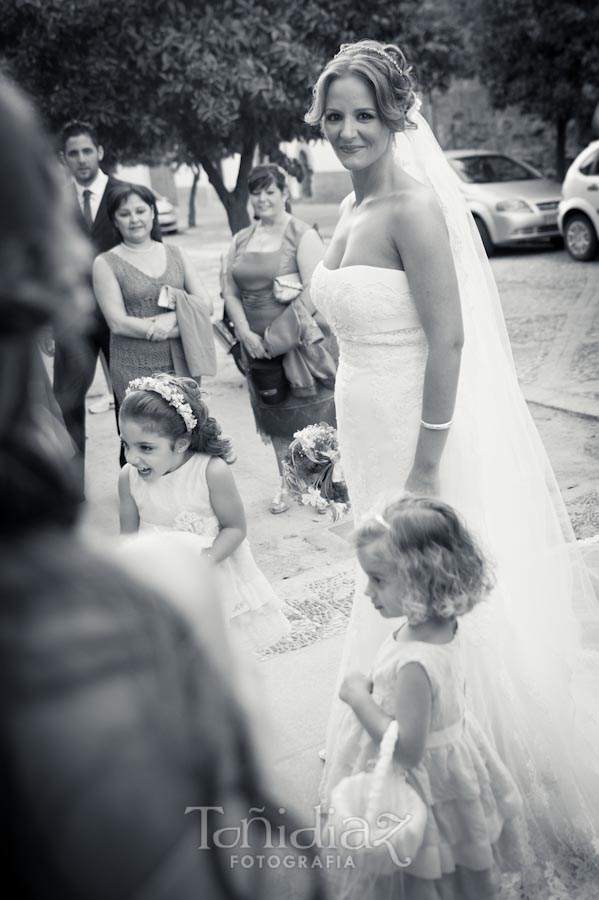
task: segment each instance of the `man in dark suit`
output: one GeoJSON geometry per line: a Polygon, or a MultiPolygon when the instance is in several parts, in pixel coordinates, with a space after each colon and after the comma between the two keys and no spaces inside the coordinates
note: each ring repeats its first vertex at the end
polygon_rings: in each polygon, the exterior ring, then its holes
{"type": "MultiPolygon", "coordinates": [[[[72,176],[77,211],[81,226],[89,237],[96,255],[110,249],[119,242],[119,237],[107,213],[107,196],[111,186],[119,181],[104,173],[100,167],[104,152],[93,126],[83,121],[73,121],[64,126],[62,133],[62,161],[72,176]]],[[[85,397],[94,377],[98,355],[102,352],[108,365],[109,358],[110,331],[97,302],[92,321],[83,342],[75,322],[71,333],[63,333],[55,336],[54,381],[54,392],[62,411],[66,427],[81,455],[81,471],[83,479],[83,464],[85,456],[85,397]]]]}

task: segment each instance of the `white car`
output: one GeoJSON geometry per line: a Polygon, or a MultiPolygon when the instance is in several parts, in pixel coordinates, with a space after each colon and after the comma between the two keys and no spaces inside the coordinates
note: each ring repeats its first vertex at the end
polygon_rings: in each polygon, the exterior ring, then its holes
{"type": "Polygon", "coordinates": [[[562,197],[558,209],[558,222],[567,250],[575,260],[586,261],[594,259],[599,252],[599,139],[588,145],[577,157],[569,168],[562,186],[562,197]]]}
{"type": "Polygon", "coordinates": [[[535,168],[520,160],[496,151],[463,149],[446,151],[445,155],[459,179],[459,185],[476,223],[487,254],[491,256],[497,246],[512,246],[522,243],[548,241],[561,246],[561,238],[557,223],[557,209],[560,196],[560,184],[545,177],[535,168]]]}
{"type": "Polygon", "coordinates": [[[158,215],[158,219],[162,233],[176,233],[178,229],[177,213],[175,208],[169,200],[155,191],[153,191],[155,198],[158,215]]]}

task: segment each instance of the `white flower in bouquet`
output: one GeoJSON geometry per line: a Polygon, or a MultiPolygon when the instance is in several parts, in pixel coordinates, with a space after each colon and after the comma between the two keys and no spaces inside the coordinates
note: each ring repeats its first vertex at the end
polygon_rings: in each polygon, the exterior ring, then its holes
{"type": "Polygon", "coordinates": [[[320,491],[313,487],[309,487],[308,490],[301,495],[302,504],[312,506],[318,509],[326,509],[330,503],[321,495],[320,491]]]}
{"type": "Polygon", "coordinates": [[[335,520],[349,508],[347,491],[340,462],[340,455],[336,429],[326,423],[321,423],[314,425],[310,425],[295,433],[283,463],[284,476],[288,490],[295,499],[305,505],[313,506],[320,511],[330,509],[335,520]]]}
{"type": "Polygon", "coordinates": [[[309,425],[294,434],[294,439],[298,441],[304,450],[312,451],[316,442],[320,436],[319,430],[319,426],[315,425],[309,425]]]}

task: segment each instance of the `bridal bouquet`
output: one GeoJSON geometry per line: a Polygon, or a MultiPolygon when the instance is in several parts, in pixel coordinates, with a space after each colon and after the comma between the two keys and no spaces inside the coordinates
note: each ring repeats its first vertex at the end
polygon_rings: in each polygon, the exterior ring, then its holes
{"type": "Polygon", "coordinates": [[[343,478],[336,429],[325,423],[313,424],[295,433],[283,462],[284,479],[289,493],[297,502],[315,507],[320,513],[331,509],[335,521],[349,509],[348,492],[343,478]]]}

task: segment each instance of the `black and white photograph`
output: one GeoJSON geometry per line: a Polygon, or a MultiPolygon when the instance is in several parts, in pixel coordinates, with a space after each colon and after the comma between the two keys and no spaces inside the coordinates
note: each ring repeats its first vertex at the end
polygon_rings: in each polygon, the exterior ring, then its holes
{"type": "Polygon", "coordinates": [[[149,0],[0,0],[0,599],[2,839],[12,900],[599,900],[599,6],[592,0],[149,0]]]}

